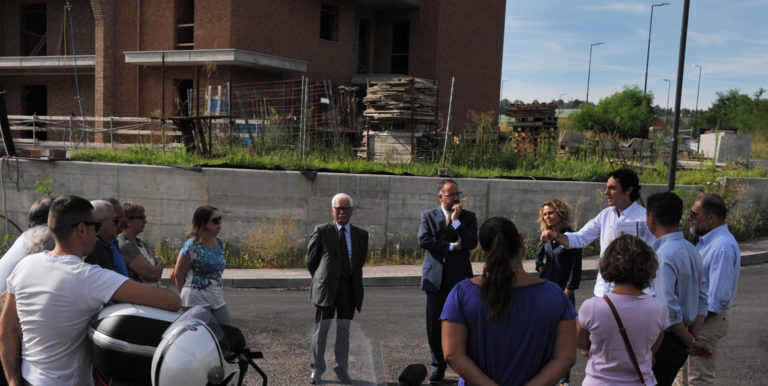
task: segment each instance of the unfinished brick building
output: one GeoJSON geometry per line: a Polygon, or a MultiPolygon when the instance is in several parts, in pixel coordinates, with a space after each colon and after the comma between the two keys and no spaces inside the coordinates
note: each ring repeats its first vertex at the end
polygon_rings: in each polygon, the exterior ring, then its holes
{"type": "Polygon", "coordinates": [[[161,110],[166,117],[178,112],[178,99],[185,99],[188,90],[211,84],[297,79],[303,75],[320,80],[328,79],[339,85],[363,85],[369,79],[385,79],[398,73],[437,80],[440,85],[440,114],[446,116],[451,75],[456,77],[453,111],[456,127],[460,129],[467,111],[495,111],[498,107],[505,9],[505,0],[474,2],[462,0],[171,0],[71,0],[68,13],[65,0],[3,0],[0,5],[0,85],[5,86],[9,113],[25,115],[80,115],[76,98],[78,88],[85,115],[131,117],[148,117],[161,110]]]}

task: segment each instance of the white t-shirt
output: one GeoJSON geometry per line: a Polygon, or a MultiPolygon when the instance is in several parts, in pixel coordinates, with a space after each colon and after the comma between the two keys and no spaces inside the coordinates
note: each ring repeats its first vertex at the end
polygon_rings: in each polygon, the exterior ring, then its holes
{"type": "Polygon", "coordinates": [[[115,292],[128,278],[113,271],[85,263],[77,255],[53,256],[43,252],[26,257],[17,266],[7,281],[9,293],[14,294],[22,332],[21,357],[21,372],[25,380],[34,385],[92,385],[91,365],[85,341],[88,324],[115,292]]]}

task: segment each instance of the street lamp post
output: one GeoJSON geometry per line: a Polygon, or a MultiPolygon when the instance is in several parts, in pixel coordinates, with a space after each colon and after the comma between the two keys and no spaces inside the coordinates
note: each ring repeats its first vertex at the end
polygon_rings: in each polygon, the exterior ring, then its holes
{"type": "Polygon", "coordinates": [[[694,120],[693,130],[691,134],[692,138],[694,132],[698,133],[697,130],[697,120],[698,108],[699,94],[700,88],[701,74],[702,66],[699,64],[695,64],[692,66],[700,68],[699,69],[698,81],[697,92],[696,103],[695,107],[694,120]]]}
{"type": "Polygon", "coordinates": [[[589,90],[591,71],[591,66],[592,50],[594,46],[601,45],[605,43],[603,42],[600,42],[596,43],[592,43],[590,46],[589,62],[588,71],[588,80],[587,85],[586,98],[585,103],[588,103],[589,90]]]}
{"type": "Polygon", "coordinates": [[[667,79],[662,79],[668,83],[668,94],[666,107],[665,114],[665,130],[668,126],[669,110],[669,101],[671,84],[671,80],[667,79]]]}
{"type": "Polygon", "coordinates": [[[648,73],[649,59],[651,39],[651,35],[653,16],[653,8],[668,5],[670,4],[666,2],[664,3],[654,4],[651,6],[650,23],[649,25],[648,44],[646,61],[645,76],[643,94],[644,95],[646,94],[647,84],[648,73]]]}

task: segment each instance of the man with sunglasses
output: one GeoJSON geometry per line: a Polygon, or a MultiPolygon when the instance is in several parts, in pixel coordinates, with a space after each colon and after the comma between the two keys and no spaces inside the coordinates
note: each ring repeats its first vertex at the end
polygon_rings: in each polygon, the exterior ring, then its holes
{"type": "Polygon", "coordinates": [[[315,384],[321,383],[321,377],[325,369],[324,353],[330,324],[335,316],[337,327],[335,349],[336,364],[333,369],[339,381],[343,384],[350,384],[352,380],[348,374],[349,334],[350,323],[353,318],[355,309],[360,313],[363,299],[362,268],[368,255],[368,232],[349,223],[354,209],[353,199],[348,194],[338,193],[331,199],[333,221],[316,226],[308,243],[306,258],[307,267],[312,277],[310,292],[310,302],[316,306],[315,323],[312,341],[313,362],[311,366],[310,383],[315,384]]]}
{"type": "Polygon", "coordinates": [[[54,250],[31,255],[21,261],[8,279],[8,294],[0,319],[0,356],[9,385],[92,385],[91,365],[86,344],[86,331],[90,321],[108,301],[128,302],[175,311],[181,306],[179,296],[170,291],[137,283],[115,272],[83,262],[82,257],[91,254],[101,223],[94,219],[90,202],[78,196],[64,196],[56,199],[51,206],[47,224],[56,241],[54,250]]]}
{"type": "Polygon", "coordinates": [[[440,317],[448,295],[455,284],[466,278],[471,278],[473,274],[470,259],[470,251],[477,246],[477,220],[474,213],[463,208],[461,202],[461,193],[456,182],[450,179],[444,179],[438,183],[438,198],[441,206],[422,212],[418,237],[421,248],[425,249],[421,285],[421,289],[426,292],[426,317],[427,337],[431,352],[432,372],[429,379],[430,383],[440,383],[443,379],[447,365],[442,350],[441,322],[440,317]]]}
{"type": "Polygon", "coordinates": [[[736,294],[740,268],[740,249],[726,222],[727,208],[722,198],[714,193],[700,195],[693,205],[688,215],[691,233],[699,238],[696,248],[701,255],[704,269],[704,280],[708,283],[707,298],[708,305],[706,316],[697,338],[707,344],[712,352],[712,357],[689,357],[676,379],[676,385],[715,385],[715,358],[719,341],[727,334],[730,323],[728,312],[734,301],[736,294]]]}
{"type": "Polygon", "coordinates": [[[93,214],[95,221],[99,222],[99,227],[96,237],[96,241],[92,252],[83,260],[87,263],[101,266],[103,268],[116,271],[114,261],[114,253],[110,243],[117,237],[117,228],[119,225],[119,219],[115,214],[112,206],[108,201],[102,200],[95,200],[90,202],[94,206],[93,214]]]}

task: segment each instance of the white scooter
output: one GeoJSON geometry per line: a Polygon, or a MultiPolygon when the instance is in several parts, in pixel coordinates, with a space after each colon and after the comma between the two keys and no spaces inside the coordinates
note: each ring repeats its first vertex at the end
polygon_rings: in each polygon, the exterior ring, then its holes
{"type": "Polygon", "coordinates": [[[241,386],[249,364],[261,376],[263,386],[267,386],[267,376],[253,360],[263,358],[261,352],[253,352],[246,348],[245,339],[238,328],[218,324],[211,314],[202,307],[194,307],[182,315],[150,307],[125,304],[106,306],[91,324],[88,331],[94,365],[94,377],[97,385],[137,384],[159,386],[182,385],[216,385],[241,386]]]}

